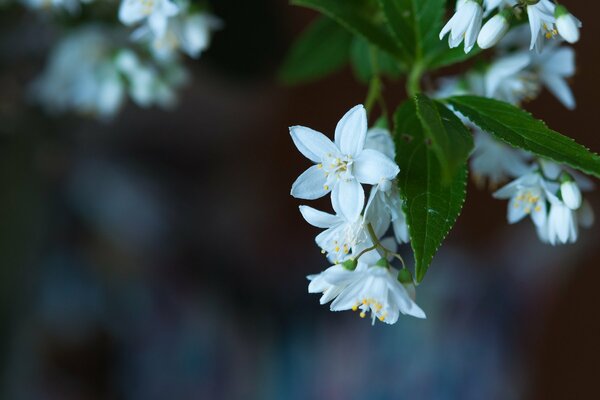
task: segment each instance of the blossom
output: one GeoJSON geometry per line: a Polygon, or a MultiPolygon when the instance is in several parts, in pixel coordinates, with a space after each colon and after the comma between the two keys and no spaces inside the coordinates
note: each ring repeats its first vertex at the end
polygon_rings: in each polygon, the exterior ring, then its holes
{"type": "Polygon", "coordinates": [[[531,64],[531,55],[527,52],[519,52],[502,57],[493,63],[486,72],[484,78],[485,96],[508,102],[517,105],[523,101],[531,99],[536,97],[540,90],[540,86],[538,78],[533,72],[528,69],[531,64]]]}
{"type": "Polygon", "coordinates": [[[369,265],[359,261],[357,268],[353,271],[344,270],[340,265],[334,265],[318,275],[310,276],[309,292],[323,293],[321,305],[335,298],[330,307],[331,311],[360,310],[360,318],[365,318],[370,311],[373,324],[378,319],[389,324],[394,324],[398,319],[400,313],[420,318],[426,317],[422,309],[414,302],[406,288],[398,280],[399,271],[389,266],[369,265]]]}
{"type": "Polygon", "coordinates": [[[153,34],[157,37],[162,37],[166,31],[169,18],[174,16],[180,12],[180,7],[171,0],[122,0],[119,10],[119,19],[123,24],[130,26],[145,21],[148,25],[153,34]]]}
{"type": "Polygon", "coordinates": [[[98,26],[92,25],[75,31],[63,38],[56,46],[50,55],[48,64],[41,76],[34,81],[31,87],[32,96],[44,106],[49,112],[62,112],[74,110],[80,113],[97,115],[103,118],[109,118],[115,114],[123,104],[126,98],[126,87],[120,76],[119,69],[111,57],[112,48],[111,37],[107,31],[98,26]]]}
{"type": "Polygon", "coordinates": [[[560,188],[560,192],[562,200],[567,207],[573,210],[576,210],[580,208],[582,204],[582,195],[580,190],[577,184],[574,180],[566,180],[561,184],[560,188]]]}
{"type": "Polygon", "coordinates": [[[555,6],[550,0],[540,0],[536,3],[527,5],[527,11],[531,33],[530,50],[536,49],[539,53],[542,51],[545,38],[552,38],[556,33],[554,28],[555,18],[554,16],[555,6]]]}
{"type": "Polygon", "coordinates": [[[550,193],[546,194],[551,204],[547,222],[547,239],[550,244],[554,245],[558,244],[575,243],[578,237],[578,225],[575,211],[557,197],[550,193]]]}
{"type": "Polygon", "coordinates": [[[169,19],[165,33],[161,36],[155,36],[149,26],[143,26],[136,30],[134,34],[134,39],[146,41],[150,43],[152,51],[159,58],[164,59],[173,58],[179,49],[191,57],[198,58],[208,47],[210,43],[212,32],[222,27],[222,21],[208,13],[181,13],[178,15],[169,19]]]}
{"type": "Polygon", "coordinates": [[[510,199],[508,206],[507,219],[510,224],[518,222],[528,215],[530,215],[534,223],[537,227],[541,227],[545,226],[547,217],[546,188],[544,180],[539,172],[535,171],[526,174],[508,184],[494,193],[494,197],[498,199],[510,199]]]}
{"type": "Polygon", "coordinates": [[[560,46],[557,44],[548,45],[540,54],[532,54],[531,68],[536,71],[539,80],[565,107],[572,110],[576,107],[576,103],[575,98],[566,80],[575,74],[575,53],[573,49],[569,47],[560,46]]]}
{"type": "Polygon", "coordinates": [[[487,133],[476,127],[474,128],[475,150],[471,158],[470,163],[475,182],[481,186],[485,184],[487,179],[490,187],[496,187],[505,180],[510,177],[519,177],[526,173],[529,169],[527,162],[528,156],[525,152],[515,149],[496,140],[487,133]]]}
{"type": "Polygon", "coordinates": [[[499,42],[503,38],[510,28],[509,18],[512,14],[510,10],[506,10],[497,14],[484,24],[478,36],[477,41],[480,48],[485,49],[491,48],[499,42]]]}
{"type": "Polygon", "coordinates": [[[362,105],[358,105],[346,113],[338,123],[335,130],[335,143],[330,140],[323,134],[306,127],[294,126],[289,129],[293,142],[301,153],[316,164],[299,176],[292,186],[291,193],[294,197],[304,199],[317,199],[331,192],[333,204],[337,204],[339,211],[349,220],[356,220],[364,208],[365,194],[361,183],[374,185],[387,180],[392,180],[399,173],[399,168],[394,162],[379,151],[364,148],[367,130],[367,120],[366,113],[362,105]]]}
{"type": "Polygon", "coordinates": [[[556,28],[560,36],[565,40],[570,43],[575,43],[579,40],[580,34],[579,30],[582,26],[581,20],[579,20],[570,13],[568,11],[563,5],[556,6],[554,15],[556,19],[556,28]]]}
{"type": "MultiPolygon", "coordinates": [[[[398,243],[409,243],[409,236],[406,218],[402,208],[403,202],[400,197],[397,180],[391,181],[384,181],[373,187],[367,205],[365,212],[365,218],[376,226],[381,228],[382,234],[386,232],[391,222],[395,237],[398,243]]],[[[380,151],[391,159],[396,159],[395,146],[390,133],[387,129],[377,128],[372,128],[367,133],[365,148],[368,148],[380,151]]]]}
{"type": "Polygon", "coordinates": [[[439,35],[440,41],[446,34],[450,33],[449,38],[449,46],[452,48],[458,47],[464,38],[465,53],[470,52],[476,42],[482,24],[483,12],[481,4],[481,0],[458,0],[455,14],[453,16],[442,29],[439,35]]]}

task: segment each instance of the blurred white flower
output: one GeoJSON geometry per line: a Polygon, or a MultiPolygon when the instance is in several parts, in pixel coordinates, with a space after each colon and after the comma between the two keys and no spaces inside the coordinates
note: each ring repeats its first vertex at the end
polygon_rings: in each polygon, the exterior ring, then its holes
{"type": "Polygon", "coordinates": [[[496,188],[500,184],[509,178],[513,178],[521,176],[529,170],[528,161],[530,157],[527,153],[513,148],[505,144],[500,142],[487,133],[475,127],[474,129],[475,149],[470,161],[471,170],[475,181],[478,186],[485,186],[486,182],[488,183],[490,188],[496,188]]]}
{"type": "Polygon", "coordinates": [[[540,90],[540,85],[538,77],[534,73],[528,69],[531,63],[531,56],[529,52],[518,52],[500,58],[493,63],[486,72],[484,77],[485,93],[486,96],[511,103],[517,105],[526,100],[530,100],[536,97],[540,90]]]}
{"type": "Polygon", "coordinates": [[[172,58],[176,56],[178,51],[182,51],[191,57],[197,58],[209,47],[212,34],[214,31],[221,28],[223,24],[219,19],[207,13],[195,13],[191,14],[182,13],[169,20],[165,34],[161,36],[155,36],[149,26],[143,26],[135,31],[134,36],[134,40],[141,40],[149,42],[152,50],[156,57],[164,59],[172,58]]]}
{"type": "Polygon", "coordinates": [[[576,106],[575,98],[566,80],[575,74],[575,51],[571,48],[554,43],[545,47],[540,54],[532,54],[531,68],[537,75],[541,83],[567,108],[573,110],[576,106]]]}
{"type": "Polygon", "coordinates": [[[131,26],[143,22],[147,24],[149,28],[156,37],[161,38],[166,32],[168,20],[179,13],[180,9],[178,5],[171,0],[122,0],[119,10],[119,19],[124,25],[131,26]]]}

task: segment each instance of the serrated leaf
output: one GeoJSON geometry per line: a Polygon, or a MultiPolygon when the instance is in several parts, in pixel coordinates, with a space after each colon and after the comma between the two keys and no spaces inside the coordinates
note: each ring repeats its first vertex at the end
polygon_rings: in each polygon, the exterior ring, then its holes
{"type": "Polygon", "coordinates": [[[465,162],[455,174],[449,184],[443,184],[438,158],[436,154],[428,144],[425,131],[417,115],[417,109],[414,101],[407,101],[395,112],[395,139],[397,147],[397,161],[400,167],[400,172],[398,180],[400,191],[404,201],[404,209],[407,219],[412,248],[414,253],[416,278],[418,282],[422,281],[436,252],[456,221],[461,211],[466,195],[467,170],[465,162]]]}
{"type": "Polygon", "coordinates": [[[549,128],[543,121],[536,119],[529,113],[517,107],[501,101],[477,96],[457,96],[446,99],[446,101],[480,128],[512,146],[525,150],[547,159],[572,167],[581,171],[600,178],[600,157],[572,139],[549,128]]]}
{"type": "Polygon", "coordinates": [[[418,94],[415,98],[416,110],[417,115],[421,123],[425,137],[429,141],[430,147],[435,153],[438,159],[440,167],[440,173],[444,183],[449,183],[458,169],[464,165],[474,146],[472,136],[461,121],[449,110],[443,105],[433,100],[422,94],[418,94]]]}
{"type": "Polygon", "coordinates": [[[380,16],[380,8],[378,3],[370,0],[291,0],[292,4],[306,7],[314,9],[326,15],[339,23],[351,32],[364,38],[377,47],[393,56],[399,60],[403,60],[403,49],[398,46],[380,16]]]}
{"type": "Polygon", "coordinates": [[[383,75],[395,79],[399,77],[402,72],[397,63],[388,54],[373,47],[364,39],[360,37],[355,37],[351,46],[350,57],[353,70],[357,78],[364,83],[368,83],[374,75],[383,75]],[[372,63],[376,64],[377,71],[376,72],[372,63]]]}
{"type": "Polygon", "coordinates": [[[342,27],[336,22],[326,17],[319,17],[307,27],[293,45],[280,71],[280,79],[288,85],[308,82],[322,77],[338,70],[348,63],[350,51],[350,45],[353,39],[352,34],[342,27]]]}

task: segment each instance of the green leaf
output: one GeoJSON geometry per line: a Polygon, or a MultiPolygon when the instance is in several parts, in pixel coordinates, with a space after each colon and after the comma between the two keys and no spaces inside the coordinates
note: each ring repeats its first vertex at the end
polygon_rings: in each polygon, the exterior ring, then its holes
{"type": "Polygon", "coordinates": [[[337,23],[326,17],[318,17],[301,35],[293,45],[280,71],[279,78],[285,83],[291,85],[315,80],[338,70],[348,63],[349,58],[352,35],[337,23]]]}
{"type": "Polygon", "coordinates": [[[379,50],[370,45],[368,41],[360,37],[355,37],[351,47],[350,54],[351,64],[357,78],[364,83],[368,83],[374,75],[381,75],[396,79],[400,76],[402,72],[397,62],[386,53],[379,50]]]}
{"type": "Polygon", "coordinates": [[[425,56],[433,51],[437,51],[440,46],[440,39],[437,37],[440,30],[445,9],[445,0],[379,0],[381,6],[389,26],[398,44],[408,52],[410,62],[416,63],[420,62],[425,56]]]}
{"type": "Polygon", "coordinates": [[[364,38],[377,47],[393,56],[398,60],[402,60],[403,49],[398,46],[385,24],[384,24],[380,15],[380,8],[378,3],[370,0],[291,0],[292,4],[306,7],[314,9],[330,17],[339,23],[351,32],[364,38]]]}
{"type": "Polygon", "coordinates": [[[458,96],[446,99],[446,101],[484,131],[488,132],[497,138],[513,146],[533,153],[541,157],[564,164],[594,176],[600,178],[600,157],[572,139],[548,128],[544,122],[535,118],[527,112],[519,108],[504,102],[487,98],[472,96],[458,96]]]}
{"type": "Polygon", "coordinates": [[[466,195],[467,169],[465,163],[461,166],[449,184],[444,184],[440,171],[440,165],[437,154],[430,146],[424,129],[417,115],[417,109],[415,101],[407,101],[395,112],[395,139],[397,147],[397,160],[400,167],[400,172],[398,180],[400,192],[404,202],[404,211],[406,215],[412,248],[414,253],[416,278],[418,282],[422,281],[436,252],[456,221],[461,211],[466,195]]]}
{"type": "Polygon", "coordinates": [[[425,137],[428,141],[432,150],[437,156],[441,170],[440,172],[443,179],[444,183],[449,183],[457,170],[463,166],[472,150],[474,145],[472,136],[461,121],[449,110],[443,105],[433,100],[422,94],[418,94],[415,98],[416,108],[417,115],[421,123],[425,137]]]}

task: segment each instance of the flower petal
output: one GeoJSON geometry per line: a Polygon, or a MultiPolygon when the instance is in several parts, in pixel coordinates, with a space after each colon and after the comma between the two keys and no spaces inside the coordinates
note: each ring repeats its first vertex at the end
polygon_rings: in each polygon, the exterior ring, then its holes
{"type": "Polygon", "coordinates": [[[321,133],[306,127],[300,126],[293,126],[289,128],[290,130],[290,134],[294,143],[300,152],[308,159],[316,163],[321,163],[327,154],[339,154],[339,150],[331,140],[321,133]]]}
{"type": "Polygon", "coordinates": [[[325,188],[326,181],[326,177],[322,170],[316,165],[309,168],[297,178],[297,180],[292,184],[291,195],[294,197],[302,199],[313,200],[322,197],[330,191],[325,188]]]}
{"type": "Polygon", "coordinates": [[[360,154],[353,164],[353,176],[361,183],[374,185],[386,180],[393,180],[399,172],[399,168],[396,163],[383,154],[375,150],[365,149],[360,154]]]}
{"type": "Polygon", "coordinates": [[[324,229],[329,228],[340,222],[340,218],[336,216],[313,208],[308,206],[300,206],[299,209],[302,215],[307,222],[313,226],[324,229]]]}
{"type": "Polygon", "coordinates": [[[338,208],[340,213],[349,221],[356,221],[359,217],[363,209],[365,198],[364,190],[360,184],[355,178],[351,180],[340,180],[334,187],[332,193],[332,203],[338,208]]]}
{"type": "Polygon", "coordinates": [[[367,124],[367,116],[363,105],[357,105],[347,112],[338,123],[335,130],[335,143],[344,155],[357,156],[364,147],[368,127],[367,124]]]}

